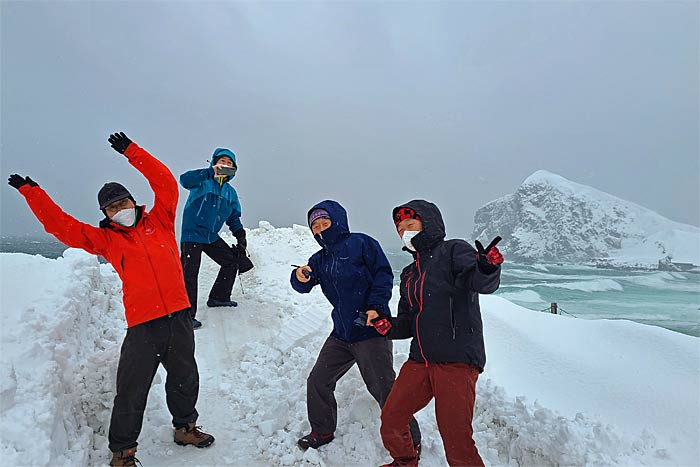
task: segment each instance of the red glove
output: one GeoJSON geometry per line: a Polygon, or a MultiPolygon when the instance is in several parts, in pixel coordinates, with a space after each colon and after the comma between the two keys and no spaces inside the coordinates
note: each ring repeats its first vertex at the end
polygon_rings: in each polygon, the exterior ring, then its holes
{"type": "Polygon", "coordinates": [[[380,335],[384,336],[389,333],[392,327],[391,322],[386,318],[380,318],[372,321],[372,324],[375,329],[380,335]]]}
{"type": "Polygon", "coordinates": [[[498,265],[503,263],[504,259],[498,248],[494,246],[491,249],[487,254],[486,256],[486,260],[489,264],[494,265],[498,265]]]}
{"type": "Polygon", "coordinates": [[[477,249],[476,259],[479,265],[479,269],[486,274],[491,274],[497,270],[497,266],[504,262],[503,257],[496,246],[496,244],[500,242],[502,238],[497,235],[485,249],[479,240],[474,241],[477,249]]]}

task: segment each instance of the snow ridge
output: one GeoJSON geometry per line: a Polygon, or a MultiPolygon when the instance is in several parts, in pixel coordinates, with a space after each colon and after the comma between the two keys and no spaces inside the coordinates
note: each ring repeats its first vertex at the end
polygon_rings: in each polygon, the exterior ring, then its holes
{"type": "Polygon", "coordinates": [[[88,465],[93,445],[103,443],[112,403],[118,346],[125,329],[124,322],[117,317],[123,309],[119,300],[120,283],[103,279],[97,259],[76,250],[68,250],[61,259],[49,260],[42,257],[15,254],[2,257],[2,308],[7,320],[2,332],[3,357],[1,366],[2,424],[0,454],[5,465],[88,465]],[[40,294],[25,307],[22,298],[31,294],[29,287],[40,294]],[[9,291],[17,292],[20,296],[10,296],[9,291]]]}

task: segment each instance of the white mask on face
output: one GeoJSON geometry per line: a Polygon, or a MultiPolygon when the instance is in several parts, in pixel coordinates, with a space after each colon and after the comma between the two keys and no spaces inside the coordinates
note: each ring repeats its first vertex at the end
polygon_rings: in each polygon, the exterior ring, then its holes
{"type": "Polygon", "coordinates": [[[126,227],[130,227],[134,226],[136,219],[136,212],[135,208],[126,208],[128,209],[123,209],[116,213],[111,219],[113,221],[121,225],[126,227]]]}
{"type": "Polygon", "coordinates": [[[416,250],[412,243],[412,239],[421,231],[417,231],[405,230],[402,236],[402,240],[405,247],[412,251],[416,251],[416,250]]]}

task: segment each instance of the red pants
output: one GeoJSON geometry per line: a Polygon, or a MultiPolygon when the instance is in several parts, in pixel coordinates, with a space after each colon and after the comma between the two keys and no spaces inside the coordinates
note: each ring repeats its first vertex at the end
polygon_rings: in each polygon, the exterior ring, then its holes
{"type": "Polygon", "coordinates": [[[386,401],[381,414],[381,435],[384,446],[399,464],[415,465],[415,451],[409,429],[409,422],[414,414],[422,409],[435,397],[435,409],[438,428],[443,441],[448,463],[451,467],[480,466],[484,465],[473,439],[472,419],[475,400],[475,390],[479,372],[477,368],[465,363],[426,364],[408,360],[403,366],[386,401]]]}

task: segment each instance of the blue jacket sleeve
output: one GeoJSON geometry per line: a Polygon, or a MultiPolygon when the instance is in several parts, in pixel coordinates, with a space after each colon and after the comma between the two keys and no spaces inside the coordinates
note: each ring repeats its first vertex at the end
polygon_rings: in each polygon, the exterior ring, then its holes
{"type": "Polygon", "coordinates": [[[472,290],[481,294],[489,294],[497,290],[500,284],[500,276],[501,268],[499,265],[494,272],[487,274],[481,271],[477,264],[476,256],[477,252],[473,247],[466,242],[460,241],[453,246],[452,251],[452,272],[455,278],[455,283],[458,287],[469,290],[472,290]]]}
{"type": "Polygon", "coordinates": [[[377,310],[380,314],[389,315],[388,304],[391,298],[393,286],[393,274],[391,266],[379,243],[373,238],[367,236],[363,246],[363,259],[372,277],[372,283],[370,293],[368,297],[366,305],[371,308],[381,306],[384,310],[377,310]]]}
{"type": "Polygon", "coordinates": [[[207,168],[191,170],[184,173],[180,175],[180,185],[188,190],[194,188],[206,180],[214,176],[214,169],[210,167],[207,168]]]}
{"type": "Polygon", "coordinates": [[[315,255],[309,259],[308,265],[312,268],[312,273],[309,282],[303,283],[299,281],[296,277],[296,268],[292,270],[290,281],[292,288],[296,291],[300,293],[309,293],[313,288],[313,287],[319,283],[318,275],[313,273],[317,270],[315,264],[315,255]]]}
{"type": "Polygon", "coordinates": [[[236,232],[244,228],[240,219],[242,213],[241,208],[240,202],[236,191],[231,187],[233,191],[234,195],[232,202],[232,207],[233,209],[231,214],[226,221],[227,226],[228,225],[231,232],[236,232]]]}

